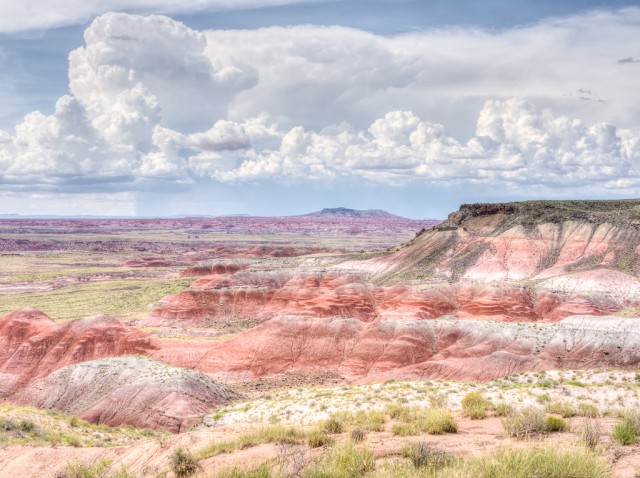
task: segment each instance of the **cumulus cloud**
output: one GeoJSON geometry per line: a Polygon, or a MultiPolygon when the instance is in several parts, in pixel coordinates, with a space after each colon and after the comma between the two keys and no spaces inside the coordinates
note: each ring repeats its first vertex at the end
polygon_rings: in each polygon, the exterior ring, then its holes
{"type": "Polygon", "coordinates": [[[623,177],[628,184],[636,184],[639,175],[634,169],[640,158],[640,130],[619,129],[608,123],[585,124],[581,121],[555,115],[549,110],[538,110],[526,100],[516,98],[504,101],[487,101],[479,115],[475,135],[464,144],[448,135],[442,125],[425,121],[411,112],[394,111],[373,122],[366,131],[355,131],[350,127],[335,128],[324,133],[309,132],[300,126],[283,133],[280,148],[268,152],[248,148],[241,154],[235,152],[232,158],[221,155],[198,170],[219,181],[244,181],[270,177],[329,178],[341,176],[354,176],[377,182],[400,184],[418,180],[439,181],[470,181],[478,183],[503,183],[515,185],[577,186],[595,183],[608,187],[625,187],[617,180],[623,177]]]}
{"type": "Polygon", "coordinates": [[[639,46],[640,8],[616,12],[597,12],[501,32],[438,30],[386,38],[350,28],[305,26],[239,31],[198,32],[161,15],[105,14],[95,19],[85,33],[85,45],[70,54],[69,93],[59,100],[53,114],[31,113],[11,132],[0,132],[0,182],[17,188],[137,191],[143,189],[184,187],[204,179],[232,183],[267,180],[348,180],[401,185],[418,182],[499,184],[522,189],[528,186],[630,188],[640,184],[638,165],[640,158],[640,112],[634,106],[640,99],[633,69],[622,68],[613,76],[606,70],[631,47],[639,46]],[[607,103],[577,101],[575,92],[596,91],[607,103]]]}

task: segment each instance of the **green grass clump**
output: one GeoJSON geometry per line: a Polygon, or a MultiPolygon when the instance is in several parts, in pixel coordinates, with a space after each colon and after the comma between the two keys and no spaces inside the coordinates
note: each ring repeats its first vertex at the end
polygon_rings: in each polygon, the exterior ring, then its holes
{"type": "Polygon", "coordinates": [[[419,431],[412,424],[408,423],[395,423],[392,427],[391,431],[393,435],[398,436],[403,436],[401,437],[417,435],[419,431]]]}
{"type": "Polygon", "coordinates": [[[238,467],[233,468],[222,472],[216,475],[216,478],[272,478],[273,475],[271,469],[267,465],[263,465],[253,470],[244,470],[238,467]]]}
{"type": "Polygon", "coordinates": [[[458,478],[598,478],[607,478],[611,476],[606,464],[595,455],[587,450],[562,451],[550,447],[540,449],[528,448],[499,451],[495,454],[475,460],[470,461],[461,466],[462,470],[458,473],[449,475],[443,474],[443,478],[450,476],[458,478]]]}
{"type": "Polygon", "coordinates": [[[426,432],[432,434],[457,433],[457,424],[450,411],[445,408],[432,408],[410,407],[399,405],[391,405],[386,408],[386,414],[391,418],[399,421],[392,426],[392,434],[399,436],[404,436],[415,435],[419,431],[426,432]]]}
{"type": "Polygon", "coordinates": [[[547,413],[560,415],[564,418],[570,418],[576,416],[577,412],[575,408],[571,403],[564,401],[555,401],[547,404],[545,409],[547,413]]]}
{"type": "Polygon", "coordinates": [[[501,403],[497,403],[494,407],[494,410],[495,416],[499,417],[503,417],[513,413],[514,409],[512,405],[505,402],[499,402],[501,403]]]}
{"type": "Polygon", "coordinates": [[[579,403],[577,409],[577,415],[584,417],[594,418],[598,417],[599,413],[597,406],[592,404],[586,403],[579,403]]]}
{"type": "Polygon", "coordinates": [[[326,433],[331,434],[339,434],[344,432],[345,427],[343,421],[334,416],[332,416],[323,423],[323,429],[326,433]]]}
{"type": "Polygon", "coordinates": [[[221,454],[251,447],[264,443],[284,443],[297,444],[301,443],[306,439],[305,434],[293,427],[287,427],[276,425],[271,425],[243,435],[236,439],[222,441],[213,443],[195,453],[193,458],[200,460],[221,454]]]}
{"type": "Polygon", "coordinates": [[[508,435],[515,438],[525,438],[534,434],[543,432],[545,428],[545,420],[544,413],[539,409],[535,407],[525,407],[506,416],[501,419],[503,428],[508,435]]]}
{"type": "Polygon", "coordinates": [[[303,474],[303,478],[360,478],[364,476],[375,469],[375,456],[372,450],[367,447],[354,445],[352,442],[348,442],[341,446],[337,446],[329,450],[319,462],[305,470],[303,474]]]}
{"type": "Polygon", "coordinates": [[[614,428],[613,433],[613,438],[620,444],[626,446],[635,444],[637,439],[637,431],[631,421],[626,419],[621,420],[623,421],[618,422],[614,428]]]}
{"type": "Polygon", "coordinates": [[[547,432],[562,432],[567,430],[568,426],[566,422],[561,418],[554,417],[548,416],[545,421],[544,430],[547,432]]]}
{"type": "Polygon", "coordinates": [[[456,422],[449,409],[431,408],[429,409],[424,409],[421,414],[417,417],[416,426],[422,431],[432,434],[457,433],[458,427],[456,422]]]}
{"type": "Polygon", "coordinates": [[[110,470],[112,464],[111,460],[102,458],[95,463],[89,465],[76,461],[68,462],[64,470],[55,474],[55,478],[134,478],[133,474],[129,473],[125,466],[121,467],[118,471],[112,472],[110,470]]]}
{"type": "Polygon", "coordinates": [[[0,405],[0,445],[30,445],[39,446],[46,445],[59,446],[57,445],[80,447],[103,446],[115,446],[127,444],[137,440],[161,436],[162,432],[131,427],[110,427],[103,424],[95,425],[73,416],[67,416],[55,409],[45,410],[27,406],[9,405],[0,405]]]}
{"type": "Polygon", "coordinates": [[[491,408],[491,402],[479,392],[470,392],[462,399],[461,403],[463,415],[467,416],[473,420],[482,419],[486,418],[488,410],[491,408]]]}
{"type": "Polygon", "coordinates": [[[386,478],[611,478],[611,474],[606,463],[590,451],[583,449],[572,449],[565,451],[550,447],[540,448],[504,449],[479,458],[463,460],[450,457],[435,450],[429,449],[427,445],[414,444],[403,448],[403,455],[408,461],[395,460],[384,464],[374,476],[386,478]]]}
{"type": "Polygon", "coordinates": [[[323,430],[317,429],[310,432],[307,437],[307,445],[311,448],[316,448],[332,444],[334,440],[323,430]]]}
{"type": "Polygon", "coordinates": [[[340,423],[355,427],[359,427],[366,431],[383,431],[386,420],[386,415],[384,412],[376,410],[372,410],[370,411],[359,411],[355,413],[351,412],[339,412],[332,415],[331,419],[339,421],[340,423]]]}

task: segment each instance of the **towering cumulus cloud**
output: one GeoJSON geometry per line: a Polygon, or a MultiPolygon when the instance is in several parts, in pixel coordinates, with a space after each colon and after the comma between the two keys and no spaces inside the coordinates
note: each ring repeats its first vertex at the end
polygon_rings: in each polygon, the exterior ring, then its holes
{"type": "Polygon", "coordinates": [[[637,65],[617,62],[639,47],[640,8],[584,15],[501,32],[440,30],[386,38],[350,28],[304,26],[238,31],[197,32],[167,17],[108,13],[96,18],[85,32],[85,45],[69,54],[69,93],[59,99],[52,114],[31,113],[11,132],[0,132],[0,182],[25,190],[68,191],[135,191],[171,185],[186,188],[195,181],[240,182],[283,178],[296,181],[342,178],[397,185],[420,181],[499,183],[511,186],[571,187],[592,184],[598,188],[631,188],[640,184],[640,113],[628,105],[638,104],[637,65]],[[619,73],[603,77],[597,70],[605,66],[619,73]]]}

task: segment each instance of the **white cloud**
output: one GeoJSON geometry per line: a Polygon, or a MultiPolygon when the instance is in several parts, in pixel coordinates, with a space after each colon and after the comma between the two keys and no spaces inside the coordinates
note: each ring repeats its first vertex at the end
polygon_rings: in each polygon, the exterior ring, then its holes
{"type": "Polygon", "coordinates": [[[53,114],[30,113],[13,133],[0,133],[0,182],[23,188],[54,190],[74,186],[81,192],[98,184],[105,190],[132,191],[166,186],[175,182],[183,186],[206,177],[221,182],[261,181],[265,179],[306,180],[342,179],[399,185],[418,182],[497,184],[523,189],[530,186],[565,187],[632,188],[639,184],[640,112],[632,106],[640,101],[635,65],[619,65],[616,60],[639,48],[640,8],[616,12],[597,12],[500,32],[440,30],[386,38],[350,28],[303,26],[240,31],[197,32],[166,17],[108,14],[98,17],[85,32],[85,46],[70,54],[69,78],[70,94],[60,99],[53,114]]]}
{"type": "Polygon", "coordinates": [[[640,157],[640,136],[637,131],[625,130],[603,122],[587,126],[581,121],[555,115],[549,110],[538,111],[530,102],[517,98],[504,101],[488,101],[479,115],[475,136],[464,144],[448,136],[443,125],[423,121],[411,112],[394,111],[373,122],[367,131],[354,132],[352,128],[335,129],[327,133],[308,132],[298,126],[283,134],[279,149],[271,151],[246,150],[241,156],[234,152],[234,159],[225,161],[224,155],[199,170],[199,174],[206,172],[214,179],[224,181],[240,181],[274,177],[293,177],[312,179],[342,176],[360,177],[371,181],[400,184],[418,180],[441,181],[465,180],[474,182],[574,187],[589,184],[624,188],[619,179],[629,180],[640,177],[635,168],[640,157]]]}

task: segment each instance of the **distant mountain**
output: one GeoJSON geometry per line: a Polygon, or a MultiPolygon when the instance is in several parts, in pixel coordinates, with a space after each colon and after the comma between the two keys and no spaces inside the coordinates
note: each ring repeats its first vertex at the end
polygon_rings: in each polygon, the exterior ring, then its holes
{"type": "Polygon", "coordinates": [[[335,208],[325,208],[319,211],[304,215],[304,216],[315,217],[340,217],[363,218],[399,218],[401,217],[380,209],[359,210],[340,207],[335,208]]]}

